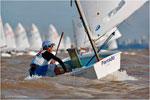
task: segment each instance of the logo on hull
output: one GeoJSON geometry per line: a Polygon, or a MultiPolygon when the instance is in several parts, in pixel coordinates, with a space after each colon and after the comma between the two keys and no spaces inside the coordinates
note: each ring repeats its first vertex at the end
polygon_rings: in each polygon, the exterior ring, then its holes
{"type": "Polygon", "coordinates": [[[101,62],[101,65],[104,65],[108,63],[109,62],[113,61],[115,58],[115,56],[111,56],[111,57],[101,62]]]}

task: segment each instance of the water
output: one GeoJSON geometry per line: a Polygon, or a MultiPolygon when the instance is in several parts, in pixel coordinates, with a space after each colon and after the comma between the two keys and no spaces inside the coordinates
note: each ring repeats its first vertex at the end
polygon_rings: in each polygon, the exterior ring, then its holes
{"type": "MultiPolygon", "coordinates": [[[[26,56],[12,57],[6,58],[8,57],[2,57],[1,60],[1,98],[6,99],[43,99],[96,99],[149,99],[149,55],[148,51],[144,50],[124,50],[121,57],[121,70],[113,73],[99,80],[93,80],[80,77],[76,77],[67,75],[65,75],[54,77],[44,77],[36,79],[36,78],[32,80],[24,80],[24,78],[28,76],[29,63],[32,58],[31,56],[26,56]]],[[[61,53],[60,57],[62,57],[69,56],[67,55],[62,55],[61,53]]]]}

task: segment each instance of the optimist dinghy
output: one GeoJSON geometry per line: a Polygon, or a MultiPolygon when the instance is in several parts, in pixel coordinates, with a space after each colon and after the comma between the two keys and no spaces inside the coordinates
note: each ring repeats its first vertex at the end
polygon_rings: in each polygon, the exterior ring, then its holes
{"type": "MultiPolygon", "coordinates": [[[[93,42],[90,35],[92,34],[91,31],[91,30],[95,29],[93,25],[91,23],[90,29],[88,25],[89,24],[94,21],[89,19],[93,17],[87,17],[89,15],[91,15],[91,13],[86,13],[87,10],[87,12],[89,11],[88,9],[84,10],[85,14],[84,14],[80,4],[79,0],[75,0],[75,3],[77,7],[81,20],[85,29],[86,34],[87,33],[89,40],[94,52],[92,53],[88,53],[80,55],[78,55],[77,51],[75,48],[67,50],[70,56],[70,57],[63,59],[63,63],[64,62],[66,67],[70,69],[70,72],[66,73],[67,75],[71,75],[79,77],[83,77],[93,79],[99,79],[103,77],[120,69],[120,58],[121,52],[119,51],[102,51],[103,45],[97,51],[96,47],[93,42]],[[91,21],[92,22],[87,22],[87,21],[91,21]],[[87,19],[85,17],[86,14],[87,19]]],[[[110,16],[105,15],[107,16],[104,19],[104,23],[102,26],[100,26],[104,28],[101,28],[101,33],[100,37],[104,36],[107,32],[115,27],[124,20],[132,13],[139,8],[134,8],[132,12],[128,14],[121,19],[117,19],[116,16],[113,17],[112,15],[114,15],[117,13],[115,13],[118,8],[119,8],[118,12],[117,14],[120,15],[124,13],[126,6],[123,6],[129,4],[125,2],[120,0],[114,4],[116,4],[116,5],[114,10],[109,12],[111,12],[114,14],[109,14],[110,16]],[[109,23],[106,24],[106,22],[109,22],[114,23],[113,25],[109,23]],[[111,22],[114,18],[115,19],[117,20],[115,20],[111,22]],[[106,26],[104,27],[103,25],[104,25],[106,26]],[[122,2],[119,2],[120,1],[122,2]]],[[[107,43],[110,39],[111,34],[106,40],[104,43],[101,44],[104,44],[107,40],[107,43]]],[[[142,2],[138,3],[140,8],[140,6],[145,2],[142,2]]],[[[61,71],[63,71],[60,65],[58,63],[58,67],[59,67],[61,71]]],[[[102,15],[104,17],[102,14],[102,13],[97,12],[96,14],[98,15],[102,15]]],[[[97,24],[98,23],[100,22],[96,20],[97,24]]],[[[109,3],[111,5],[112,5],[110,1],[109,3]]],[[[103,18],[99,18],[102,20],[103,20],[103,18]]],[[[114,32],[110,33],[113,34],[114,32]]],[[[85,1],[81,2],[84,3],[84,2],[85,1]]],[[[84,8],[83,5],[82,7],[84,8]]],[[[113,6],[108,6],[111,7],[113,6]]],[[[126,1],[128,0],[125,0],[126,1]]]]}

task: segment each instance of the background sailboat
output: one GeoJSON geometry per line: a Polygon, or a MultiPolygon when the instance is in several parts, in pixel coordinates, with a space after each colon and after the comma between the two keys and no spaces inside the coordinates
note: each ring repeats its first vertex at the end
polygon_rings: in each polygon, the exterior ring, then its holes
{"type": "Polygon", "coordinates": [[[7,46],[6,43],[4,32],[2,21],[1,15],[0,17],[0,48],[6,47],[7,46]]]}
{"type": "MultiPolygon", "coordinates": [[[[55,43],[54,50],[58,49],[57,48],[57,47],[60,37],[58,34],[58,33],[55,27],[51,24],[50,24],[49,28],[49,32],[45,35],[45,39],[48,40],[49,40],[54,43],[55,43]]],[[[60,49],[64,49],[64,41],[63,38],[60,45],[60,49]]]]}
{"type": "Polygon", "coordinates": [[[26,32],[24,28],[21,24],[22,23],[18,23],[18,24],[16,28],[15,34],[16,40],[16,47],[17,45],[16,50],[19,51],[27,51],[29,48],[30,47],[29,44],[26,32]]]}
{"type": "Polygon", "coordinates": [[[2,21],[1,16],[0,17],[0,53],[1,51],[0,55],[3,57],[11,57],[11,54],[6,53],[6,49],[5,49],[7,46],[5,37],[4,32],[2,21]]]}
{"type": "Polygon", "coordinates": [[[5,36],[7,44],[7,47],[5,49],[9,51],[15,50],[16,48],[15,36],[13,30],[9,24],[7,22],[4,27],[5,36]]]}
{"type": "Polygon", "coordinates": [[[28,34],[28,38],[30,45],[30,50],[33,51],[39,51],[40,50],[42,45],[42,41],[38,28],[33,24],[32,24],[30,33],[28,34]]]}

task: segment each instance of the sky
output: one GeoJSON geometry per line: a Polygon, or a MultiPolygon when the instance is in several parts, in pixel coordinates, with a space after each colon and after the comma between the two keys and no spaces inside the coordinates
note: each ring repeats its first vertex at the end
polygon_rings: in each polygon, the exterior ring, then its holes
{"type": "MultiPolygon", "coordinates": [[[[42,35],[46,33],[48,33],[48,29],[50,24],[53,24],[57,30],[60,35],[62,32],[66,32],[65,33],[64,37],[68,36],[67,35],[71,37],[72,42],[74,42],[73,35],[72,21],[72,17],[77,13],[77,10],[74,3],[72,8],[71,6],[70,8],[70,0],[66,1],[53,1],[49,0],[51,1],[2,1],[1,4],[1,11],[3,23],[4,24],[7,22],[11,25],[14,30],[19,22],[26,28],[27,34],[30,30],[31,24],[34,23],[38,28],[41,34],[42,35]]],[[[129,38],[133,40],[136,39],[140,39],[142,35],[146,35],[148,41],[149,31],[149,3],[147,3],[137,11],[134,13],[127,19],[119,25],[118,24],[118,28],[122,35],[121,40],[125,40],[129,38]]]]}
{"type": "Polygon", "coordinates": [[[72,39],[73,32],[72,25],[72,18],[73,16],[77,11],[75,7],[75,5],[72,7],[70,7],[70,2],[68,1],[20,1],[2,1],[1,6],[2,16],[3,24],[5,24],[7,22],[11,25],[13,29],[15,29],[17,25],[18,22],[20,22],[25,28],[28,33],[30,30],[31,24],[33,23],[38,27],[41,34],[49,33],[48,32],[50,23],[51,25],[52,23],[57,30],[59,35],[60,34],[63,32],[65,33],[64,37],[65,36],[69,35],[72,39]]]}

